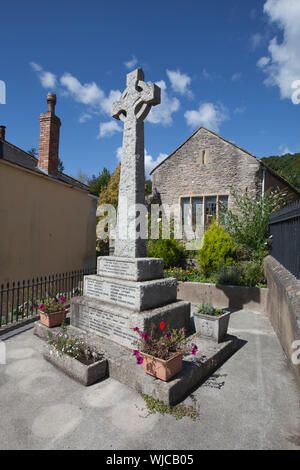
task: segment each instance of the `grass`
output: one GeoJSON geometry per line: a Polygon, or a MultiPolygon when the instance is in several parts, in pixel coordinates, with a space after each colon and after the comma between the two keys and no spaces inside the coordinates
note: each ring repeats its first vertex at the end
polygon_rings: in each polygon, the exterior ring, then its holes
{"type": "Polygon", "coordinates": [[[162,402],[151,397],[145,394],[141,394],[141,395],[145,402],[150,416],[150,414],[159,413],[163,415],[168,414],[172,416],[177,420],[187,417],[195,421],[199,416],[199,414],[195,408],[191,406],[187,408],[185,405],[179,404],[174,406],[166,405],[162,402]]]}

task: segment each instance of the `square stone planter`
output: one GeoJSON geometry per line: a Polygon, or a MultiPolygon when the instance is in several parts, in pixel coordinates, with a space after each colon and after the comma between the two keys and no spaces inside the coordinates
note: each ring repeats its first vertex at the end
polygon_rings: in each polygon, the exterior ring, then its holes
{"type": "Polygon", "coordinates": [[[230,311],[224,311],[227,312],[218,317],[215,317],[207,314],[203,314],[196,312],[193,313],[196,332],[199,336],[209,337],[213,339],[219,343],[226,337],[229,323],[230,315],[230,311]]]}
{"type": "Polygon", "coordinates": [[[53,346],[47,344],[44,348],[43,357],[52,364],[59,369],[75,380],[82,384],[86,386],[91,385],[106,376],[107,370],[107,360],[103,358],[96,362],[90,365],[86,365],[68,355],[56,350],[53,346]]]}

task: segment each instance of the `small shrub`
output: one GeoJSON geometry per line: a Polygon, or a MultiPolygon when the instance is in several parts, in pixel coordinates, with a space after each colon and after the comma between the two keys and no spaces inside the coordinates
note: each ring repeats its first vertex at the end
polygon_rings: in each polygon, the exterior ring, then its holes
{"type": "Polygon", "coordinates": [[[224,310],[213,307],[213,305],[209,302],[203,302],[201,306],[198,306],[197,310],[200,314],[204,314],[217,317],[222,315],[226,312],[224,310]]]}
{"type": "Polygon", "coordinates": [[[164,260],[164,266],[167,268],[171,266],[175,266],[179,264],[181,250],[180,249],[178,241],[175,239],[159,239],[149,246],[148,257],[161,258],[164,260]]]}
{"type": "Polygon", "coordinates": [[[262,262],[258,261],[256,261],[251,263],[247,263],[247,264],[244,270],[243,280],[243,284],[246,286],[253,287],[266,284],[266,281],[264,273],[264,268],[262,262]]]}
{"type": "Polygon", "coordinates": [[[242,285],[241,273],[241,269],[238,266],[234,265],[230,265],[228,266],[221,266],[221,267],[215,278],[216,282],[216,284],[225,285],[239,286],[242,285]]]}
{"type": "Polygon", "coordinates": [[[227,266],[234,263],[236,254],[235,246],[229,234],[225,232],[221,226],[215,221],[210,226],[204,236],[203,245],[199,252],[199,264],[203,275],[208,277],[213,273],[218,271],[221,264],[227,266]]]}

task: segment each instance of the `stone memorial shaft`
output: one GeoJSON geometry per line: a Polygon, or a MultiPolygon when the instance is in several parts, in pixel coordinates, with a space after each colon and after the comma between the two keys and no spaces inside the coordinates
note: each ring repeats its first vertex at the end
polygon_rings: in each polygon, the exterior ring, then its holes
{"type": "Polygon", "coordinates": [[[160,103],[160,89],[157,85],[144,82],[144,72],[139,68],[127,74],[126,89],[122,94],[120,100],[113,103],[112,108],[112,116],[117,119],[122,121],[124,125],[119,192],[118,210],[115,245],[115,256],[134,258],[145,257],[146,253],[146,242],[139,230],[138,224],[138,220],[139,205],[145,205],[145,181],[144,158],[144,120],[150,111],[151,107],[160,103]]]}

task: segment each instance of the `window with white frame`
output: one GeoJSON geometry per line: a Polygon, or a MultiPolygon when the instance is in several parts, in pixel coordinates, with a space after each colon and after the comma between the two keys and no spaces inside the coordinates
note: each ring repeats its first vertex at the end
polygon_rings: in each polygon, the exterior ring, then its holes
{"type": "Polygon", "coordinates": [[[201,226],[207,228],[214,219],[219,218],[222,220],[225,211],[228,206],[228,195],[205,195],[199,196],[181,197],[181,214],[183,226],[191,225],[194,231],[196,227],[201,226]]]}

